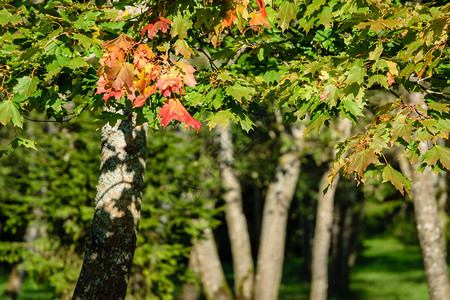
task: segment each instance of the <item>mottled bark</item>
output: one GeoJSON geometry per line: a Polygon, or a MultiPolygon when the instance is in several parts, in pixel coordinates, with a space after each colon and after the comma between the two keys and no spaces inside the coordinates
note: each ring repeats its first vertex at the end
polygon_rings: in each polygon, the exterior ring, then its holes
{"type": "MultiPolygon", "coordinates": [[[[411,179],[412,183],[412,196],[420,246],[421,248],[430,299],[433,300],[448,300],[450,296],[450,285],[444,248],[441,229],[439,219],[437,203],[437,190],[438,178],[437,174],[433,173],[430,167],[426,167],[422,172],[416,171],[418,163],[412,168],[405,159],[401,159],[400,163],[403,173],[411,179]]],[[[424,95],[421,93],[410,93],[407,97],[408,103],[421,105],[424,110],[427,110],[427,106],[424,101],[424,95]]],[[[429,148],[427,142],[419,142],[419,149],[422,154],[426,152],[429,148]]]]}
{"type": "Polygon", "coordinates": [[[448,300],[450,296],[450,287],[445,254],[443,249],[442,240],[437,208],[436,193],[436,176],[428,166],[423,172],[413,172],[412,189],[412,195],[420,245],[421,247],[427,281],[430,298],[432,300],[448,300]]]}
{"type": "MultiPolygon", "coordinates": [[[[183,284],[182,289],[178,298],[180,300],[196,300],[199,298],[200,294],[200,290],[198,286],[190,282],[187,282],[183,284]]],[[[199,274],[199,264],[196,256],[193,250],[191,253],[189,259],[189,268],[194,274],[198,276],[199,274]]]]}
{"type": "Polygon", "coordinates": [[[438,213],[442,239],[442,244],[444,253],[446,253],[447,249],[446,230],[448,225],[447,214],[446,212],[449,201],[448,187],[447,178],[447,173],[439,173],[438,178],[437,200],[438,202],[438,213]]]}
{"type": "Polygon", "coordinates": [[[300,158],[298,150],[302,142],[301,129],[293,125],[291,131],[292,148],[280,157],[279,164],[276,169],[274,179],[269,185],[264,205],[262,227],[258,257],[257,270],[255,280],[255,286],[254,299],[261,300],[277,300],[279,287],[281,282],[285,243],[286,227],[289,208],[296,189],[300,170],[300,158]]]}
{"type": "Polygon", "coordinates": [[[144,183],[147,124],[136,125],[136,114],[127,109],[118,111],[111,107],[110,111],[120,113],[125,116],[125,120],[118,120],[114,126],[107,124],[102,128],[102,143],[100,173],[95,202],[95,210],[90,237],[87,244],[83,266],[74,292],[73,299],[125,299],[136,243],[136,239],[140,214],[142,194],[144,183]]]}
{"type": "Polygon", "coordinates": [[[339,180],[339,175],[335,177],[334,181],[327,189],[326,193],[323,193],[324,189],[328,186],[328,177],[331,173],[331,168],[323,176],[319,188],[319,192],[317,208],[315,232],[314,233],[312,254],[311,277],[311,285],[310,300],[323,300],[327,299],[328,283],[328,259],[331,237],[331,229],[333,221],[333,217],[334,197],[339,180]]]}
{"type": "Polygon", "coordinates": [[[230,127],[225,128],[219,125],[215,129],[217,136],[217,142],[219,146],[219,153],[218,158],[221,175],[221,181],[224,191],[223,198],[225,202],[225,215],[231,247],[234,273],[234,284],[236,299],[241,300],[248,300],[252,298],[254,275],[254,268],[251,250],[251,246],[246,217],[245,216],[243,210],[241,186],[234,169],[234,157],[230,127]]]}
{"type": "Polygon", "coordinates": [[[194,241],[193,249],[191,255],[195,255],[198,265],[198,269],[202,282],[204,292],[208,300],[232,300],[233,297],[224,275],[213,233],[211,228],[207,228],[204,232],[204,235],[202,239],[194,241]]]}

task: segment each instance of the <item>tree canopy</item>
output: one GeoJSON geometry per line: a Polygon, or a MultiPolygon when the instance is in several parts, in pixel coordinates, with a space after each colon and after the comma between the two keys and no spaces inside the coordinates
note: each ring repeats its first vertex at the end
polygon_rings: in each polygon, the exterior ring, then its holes
{"type": "MultiPolygon", "coordinates": [[[[450,4],[439,5],[434,2],[414,5],[397,1],[327,1],[323,0],[303,1],[224,0],[220,1],[120,1],[109,3],[102,1],[79,2],[75,1],[12,1],[3,3],[0,12],[1,37],[0,68],[0,124],[22,128],[31,111],[36,110],[49,119],[62,122],[79,115],[82,111],[112,104],[133,106],[140,116],[154,128],[165,126],[174,119],[198,130],[202,123],[211,128],[233,122],[248,130],[253,127],[262,103],[270,103],[282,112],[286,122],[306,118],[311,121],[305,131],[319,130],[337,115],[357,123],[363,120],[368,123],[363,132],[341,143],[331,180],[337,172],[356,175],[361,181],[373,176],[391,182],[401,193],[410,189],[410,181],[393,167],[383,154],[385,150],[399,145],[402,155],[422,169],[428,164],[436,171],[450,168],[449,148],[435,144],[439,138],[447,138],[450,128],[448,94],[448,41],[450,4]],[[367,93],[375,89],[385,89],[396,95],[396,101],[375,103],[368,102],[367,93]],[[421,92],[425,100],[411,104],[404,96],[405,92],[421,92]],[[418,146],[421,141],[434,146],[421,154],[418,146]]],[[[16,132],[10,146],[36,147],[35,142],[16,132]]],[[[122,116],[102,110],[97,117],[101,122],[114,121],[122,116]]]]}

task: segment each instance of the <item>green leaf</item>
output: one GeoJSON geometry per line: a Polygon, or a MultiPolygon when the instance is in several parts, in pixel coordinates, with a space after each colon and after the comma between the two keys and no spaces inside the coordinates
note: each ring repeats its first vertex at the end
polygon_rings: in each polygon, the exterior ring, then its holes
{"type": "Polygon", "coordinates": [[[99,45],[94,40],[87,36],[82,34],[76,33],[74,33],[73,36],[74,39],[78,41],[82,46],[84,48],[87,50],[93,45],[99,45]]]}
{"type": "Polygon", "coordinates": [[[25,76],[18,79],[18,83],[14,86],[13,91],[13,92],[17,94],[21,94],[25,95],[29,97],[36,91],[39,80],[36,76],[32,78],[28,76],[25,76]]]}
{"type": "Polygon", "coordinates": [[[358,173],[359,177],[363,177],[363,175],[367,168],[367,166],[373,163],[379,163],[379,160],[373,149],[365,149],[363,150],[357,151],[352,153],[348,158],[349,164],[347,168],[347,172],[349,173],[356,172],[358,173]]]}
{"type": "Polygon", "coordinates": [[[75,69],[84,67],[88,67],[89,66],[83,57],[77,57],[75,58],[74,58],[65,64],[64,66],[69,68],[71,69],[75,69]]]}
{"type": "Polygon", "coordinates": [[[352,65],[352,67],[348,70],[347,74],[347,78],[346,82],[348,86],[349,85],[356,82],[356,83],[361,84],[363,83],[366,72],[364,68],[363,67],[363,62],[361,59],[357,59],[352,65]]]}
{"type": "Polygon", "coordinates": [[[173,38],[178,35],[179,40],[180,39],[185,39],[187,36],[187,31],[192,28],[193,23],[192,22],[188,15],[180,16],[182,15],[178,15],[173,18],[172,23],[173,21],[171,32],[172,39],[173,38]]]}
{"type": "Polygon", "coordinates": [[[326,8],[325,6],[320,14],[319,13],[319,18],[324,26],[326,28],[330,27],[330,26],[332,22],[332,8],[328,6],[326,6],[326,8]]]}
{"type": "Polygon", "coordinates": [[[311,4],[309,4],[306,10],[306,15],[310,15],[316,11],[323,5],[326,3],[326,0],[313,0],[311,4]]]}
{"type": "Polygon", "coordinates": [[[16,25],[22,22],[22,16],[19,14],[15,14],[13,15],[4,8],[0,11],[0,26],[4,26],[8,24],[10,22],[14,25],[16,25]]]}
{"type": "Polygon", "coordinates": [[[345,99],[342,101],[342,105],[343,105],[345,110],[351,114],[355,116],[364,116],[362,109],[358,103],[354,101],[345,99]]]}
{"type": "Polygon", "coordinates": [[[399,115],[392,124],[391,133],[391,142],[395,142],[399,137],[403,138],[406,142],[410,141],[413,128],[413,127],[409,122],[408,118],[404,115],[399,115]]]}
{"type": "Polygon", "coordinates": [[[29,140],[25,138],[15,138],[11,143],[12,148],[15,149],[20,146],[30,149],[32,149],[37,150],[36,145],[37,147],[37,143],[34,141],[29,140]]]}
{"type": "Polygon", "coordinates": [[[278,27],[280,27],[282,31],[282,32],[288,28],[289,28],[290,21],[292,21],[296,16],[297,9],[296,4],[295,4],[291,2],[285,1],[280,5],[277,17],[279,20],[278,27]]]}
{"type": "Polygon", "coordinates": [[[408,193],[411,188],[411,181],[403,176],[401,173],[396,170],[389,164],[387,165],[386,165],[382,172],[383,182],[390,182],[394,185],[396,189],[400,191],[403,196],[405,191],[408,193]]]}
{"type": "Polygon", "coordinates": [[[24,120],[22,115],[20,114],[19,105],[19,104],[14,101],[5,101],[1,103],[0,104],[0,123],[6,126],[7,123],[12,120],[13,125],[20,128],[23,128],[23,124],[24,120]]]}
{"type": "Polygon", "coordinates": [[[427,151],[423,156],[423,160],[429,165],[432,166],[436,165],[437,161],[439,160],[444,167],[448,170],[450,170],[450,148],[444,147],[446,146],[437,145],[427,151]]]}
{"type": "Polygon", "coordinates": [[[427,104],[429,108],[434,110],[440,113],[450,113],[450,104],[443,103],[429,102],[427,104]]]}
{"type": "Polygon", "coordinates": [[[383,51],[383,47],[382,43],[378,42],[377,41],[375,49],[369,53],[369,60],[378,60],[380,56],[383,51]]]}
{"type": "Polygon", "coordinates": [[[193,54],[194,56],[194,51],[190,48],[186,41],[182,39],[178,39],[175,43],[174,45],[175,49],[175,53],[176,55],[181,54],[187,61],[193,54]]]}
{"type": "Polygon", "coordinates": [[[216,113],[209,116],[207,120],[208,122],[208,126],[211,130],[212,129],[218,125],[218,124],[224,127],[230,126],[229,125],[230,120],[235,120],[235,114],[234,114],[228,110],[223,110],[225,111],[220,111],[216,113]]]}
{"type": "Polygon", "coordinates": [[[387,82],[387,77],[384,75],[376,74],[378,75],[373,75],[368,79],[367,86],[369,88],[373,86],[374,84],[378,84],[385,88],[385,89],[389,89],[389,86],[387,82]]]}
{"type": "Polygon", "coordinates": [[[239,84],[236,84],[232,86],[225,89],[226,94],[232,97],[241,103],[244,100],[250,101],[252,97],[256,92],[255,88],[246,86],[243,86],[239,84]]]}
{"type": "Polygon", "coordinates": [[[234,78],[230,76],[230,74],[227,70],[221,72],[217,75],[217,79],[222,81],[223,82],[228,82],[226,81],[233,82],[234,80],[234,78]]]}
{"type": "Polygon", "coordinates": [[[309,126],[305,128],[303,133],[306,137],[313,129],[315,129],[319,132],[320,132],[320,128],[323,126],[326,121],[330,119],[329,115],[325,113],[318,113],[313,119],[309,126]]]}

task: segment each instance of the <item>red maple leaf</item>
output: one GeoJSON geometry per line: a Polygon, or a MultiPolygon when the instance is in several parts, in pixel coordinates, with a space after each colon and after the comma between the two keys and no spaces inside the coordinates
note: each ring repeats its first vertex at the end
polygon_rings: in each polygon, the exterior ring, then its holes
{"type": "Polygon", "coordinates": [[[177,92],[181,94],[182,92],[181,87],[182,89],[182,83],[180,78],[171,73],[167,74],[164,74],[159,77],[155,84],[156,87],[159,88],[164,97],[169,98],[173,92],[177,92]]]}
{"type": "Polygon", "coordinates": [[[192,117],[179,100],[175,98],[170,99],[166,100],[164,105],[159,111],[158,118],[162,117],[161,123],[165,128],[170,121],[174,119],[179,121],[185,124],[185,128],[189,130],[189,125],[198,131],[201,126],[200,122],[192,117]]]}
{"type": "Polygon", "coordinates": [[[257,3],[260,9],[260,11],[259,11],[265,19],[267,16],[267,12],[266,12],[264,0],[256,0],[257,3]]]}
{"type": "Polygon", "coordinates": [[[141,35],[145,35],[145,31],[150,39],[152,39],[157,35],[158,31],[163,31],[161,32],[166,33],[168,30],[168,25],[173,23],[171,21],[165,18],[161,17],[160,17],[146,26],[145,26],[141,32],[141,35]]]}

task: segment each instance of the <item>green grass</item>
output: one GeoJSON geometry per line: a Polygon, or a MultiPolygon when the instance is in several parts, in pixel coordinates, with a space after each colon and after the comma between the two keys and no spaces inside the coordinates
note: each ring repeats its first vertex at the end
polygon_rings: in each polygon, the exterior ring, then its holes
{"type": "MultiPolygon", "coordinates": [[[[359,255],[351,275],[350,292],[348,295],[333,296],[329,298],[333,300],[401,300],[405,299],[412,300],[424,300],[429,299],[421,254],[419,246],[404,245],[396,239],[390,238],[373,238],[364,241],[364,249],[359,255]]],[[[280,289],[279,300],[296,300],[309,299],[309,282],[305,281],[305,277],[297,274],[302,271],[302,260],[289,260],[286,264],[284,271],[283,281],[280,289]]]]}
{"type": "MultiPolygon", "coordinates": [[[[364,249],[358,256],[355,267],[351,275],[350,293],[348,295],[332,296],[329,300],[424,300],[429,299],[427,289],[420,250],[419,246],[411,245],[404,245],[398,240],[391,238],[372,238],[364,241],[364,249]]],[[[296,300],[309,299],[309,281],[305,273],[302,259],[294,258],[286,261],[283,274],[283,279],[280,289],[279,300],[296,300]]],[[[24,300],[44,299],[48,300],[52,299],[51,289],[35,284],[30,278],[26,278],[23,286],[21,295],[19,299],[24,300]]],[[[8,274],[4,270],[0,270],[0,295],[4,292],[8,274]]],[[[229,281],[232,274],[231,265],[225,265],[225,272],[229,281]]],[[[6,299],[0,296],[0,300],[6,299]]]]}
{"type": "Polygon", "coordinates": [[[367,248],[358,260],[351,278],[351,290],[360,296],[359,299],[384,300],[398,300],[402,299],[415,300],[420,300],[429,299],[428,294],[425,275],[423,268],[421,253],[419,246],[404,245],[392,238],[385,239],[375,239],[367,240],[364,244],[367,248]]]}

